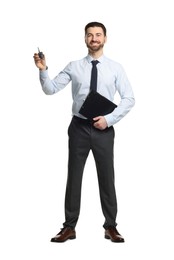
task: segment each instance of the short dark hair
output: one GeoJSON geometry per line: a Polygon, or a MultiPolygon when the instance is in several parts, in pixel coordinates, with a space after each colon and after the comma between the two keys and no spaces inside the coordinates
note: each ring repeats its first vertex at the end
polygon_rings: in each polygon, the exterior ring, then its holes
{"type": "Polygon", "coordinates": [[[90,27],[101,27],[103,29],[104,35],[105,37],[106,35],[106,28],[102,23],[98,22],[92,22],[88,23],[85,27],[85,36],[87,32],[87,29],[90,27]]]}

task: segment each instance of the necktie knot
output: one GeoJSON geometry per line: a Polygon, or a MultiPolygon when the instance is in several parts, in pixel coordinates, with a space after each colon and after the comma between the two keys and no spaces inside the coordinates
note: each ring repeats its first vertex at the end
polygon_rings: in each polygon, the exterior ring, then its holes
{"type": "Polygon", "coordinates": [[[91,62],[93,66],[95,66],[100,62],[97,60],[92,60],[91,62]]]}

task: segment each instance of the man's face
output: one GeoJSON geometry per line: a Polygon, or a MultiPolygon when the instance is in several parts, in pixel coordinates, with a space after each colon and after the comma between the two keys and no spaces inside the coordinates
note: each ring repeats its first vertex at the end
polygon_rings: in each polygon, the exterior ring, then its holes
{"type": "Polygon", "coordinates": [[[98,50],[102,49],[106,41],[106,36],[104,36],[104,33],[101,27],[89,27],[87,30],[87,32],[85,36],[85,42],[89,50],[93,52],[100,51],[98,50]]]}

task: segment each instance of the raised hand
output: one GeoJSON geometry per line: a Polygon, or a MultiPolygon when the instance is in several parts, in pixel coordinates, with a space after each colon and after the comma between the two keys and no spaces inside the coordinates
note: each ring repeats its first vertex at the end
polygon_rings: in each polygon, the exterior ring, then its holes
{"type": "Polygon", "coordinates": [[[44,54],[42,59],[40,58],[38,53],[35,53],[33,57],[34,59],[35,65],[41,70],[46,70],[46,63],[45,56],[44,54]]]}

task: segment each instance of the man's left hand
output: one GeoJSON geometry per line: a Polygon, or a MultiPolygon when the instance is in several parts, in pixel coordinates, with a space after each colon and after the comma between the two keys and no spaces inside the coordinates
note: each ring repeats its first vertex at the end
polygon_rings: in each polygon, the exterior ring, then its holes
{"type": "Polygon", "coordinates": [[[100,130],[103,130],[107,128],[108,127],[107,124],[106,120],[104,116],[99,116],[92,119],[95,121],[97,121],[93,124],[94,126],[94,127],[100,130]]]}

